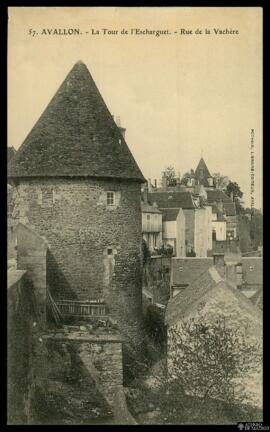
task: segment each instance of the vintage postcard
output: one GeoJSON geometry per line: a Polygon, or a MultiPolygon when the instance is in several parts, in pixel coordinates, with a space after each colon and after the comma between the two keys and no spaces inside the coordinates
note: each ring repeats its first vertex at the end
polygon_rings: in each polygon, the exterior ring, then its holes
{"type": "Polygon", "coordinates": [[[241,431],[252,426],[263,429],[263,383],[262,320],[263,298],[262,264],[263,258],[262,225],[262,7],[9,7],[8,12],[8,292],[8,424],[41,425],[132,425],[235,424],[241,431]]]}

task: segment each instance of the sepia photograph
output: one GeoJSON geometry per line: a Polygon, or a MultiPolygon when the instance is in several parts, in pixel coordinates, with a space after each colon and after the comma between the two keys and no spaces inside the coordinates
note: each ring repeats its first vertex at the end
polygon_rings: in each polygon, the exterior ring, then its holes
{"type": "Polygon", "coordinates": [[[13,425],[232,425],[241,430],[263,430],[263,402],[263,277],[262,86],[262,36],[263,8],[256,7],[19,7],[8,7],[8,56],[7,217],[7,373],[7,423],[13,425]]]}

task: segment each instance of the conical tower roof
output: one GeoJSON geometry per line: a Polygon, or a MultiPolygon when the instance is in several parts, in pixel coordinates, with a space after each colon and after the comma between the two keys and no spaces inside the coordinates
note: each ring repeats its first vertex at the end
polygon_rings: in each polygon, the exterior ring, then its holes
{"type": "Polygon", "coordinates": [[[31,131],[19,149],[9,165],[8,174],[9,178],[28,177],[39,177],[78,176],[127,179],[142,182],[146,182],[120,131],[113,119],[95,83],[86,66],[81,62],[77,62],[72,69],[31,131]]]}
{"type": "Polygon", "coordinates": [[[195,171],[195,174],[197,178],[200,178],[200,174],[202,171],[200,170],[203,170],[203,177],[207,178],[211,177],[211,175],[203,158],[201,158],[195,171]]]}
{"type": "Polygon", "coordinates": [[[201,158],[195,171],[195,176],[199,183],[200,184],[205,186],[206,187],[210,186],[209,183],[208,179],[212,176],[211,175],[209,171],[203,158],[201,158]]]}

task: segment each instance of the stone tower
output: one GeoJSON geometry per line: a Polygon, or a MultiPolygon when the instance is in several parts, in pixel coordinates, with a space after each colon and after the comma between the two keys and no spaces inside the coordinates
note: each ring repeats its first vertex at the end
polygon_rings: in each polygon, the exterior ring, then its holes
{"type": "Polygon", "coordinates": [[[49,246],[48,265],[49,279],[47,283],[55,300],[71,299],[86,300],[101,299],[105,300],[111,316],[116,319],[123,334],[129,336],[137,346],[141,341],[142,317],[142,239],[140,201],[141,185],[145,180],[129,149],[121,132],[115,123],[87,68],[82,62],[78,62],[74,66],[29,134],[10,163],[8,173],[9,179],[16,188],[17,194],[16,208],[18,221],[28,225],[40,235],[46,237],[49,246]]]}

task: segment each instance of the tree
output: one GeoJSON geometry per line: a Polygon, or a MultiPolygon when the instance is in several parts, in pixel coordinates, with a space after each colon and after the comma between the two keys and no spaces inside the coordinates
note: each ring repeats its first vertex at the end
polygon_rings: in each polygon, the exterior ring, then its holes
{"type": "Polygon", "coordinates": [[[189,179],[193,179],[195,178],[195,174],[193,169],[189,169],[191,170],[187,172],[182,176],[181,183],[181,184],[187,186],[189,179]]]}
{"type": "Polygon", "coordinates": [[[242,253],[246,253],[252,251],[253,247],[252,248],[252,243],[250,235],[250,221],[246,215],[241,214],[238,219],[239,227],[240,248],[240,249],[242,253]]]}
{"type": "Polygon", "coordinates": [[[230,181],[227,186],[226,189],[226,194],[231,197],[232,194],[233,196],[233,200],[235,203],[236,212],[238,215],[246,213],[245,212],[244,208],[242,205],[243,201],[242,203],[241,199],[243,195],[243,192],[242,192],[238,183],[230,181]]]}
{"type": "Polygon", "coordinates": [[[237,198],[240,199],[242,198],[243,194],[243,192],[241,190],[239,184],[235,182],[229,181],[229,182],[226,188],[226,194],[229,196],[231,196],[231,192],[233,195],[233,199],[237,198]]]}
{"type": "MultiPolygon", "coordinates": [[[[226,318],[221,316],[215,321],[208,321],[202,317],[180,322],[178,326],[169,329],[169,356],[168,360],[169,374],[168,378],[170,385],[177,386],[183,389],[186,394],[201,398],[202,401],[208,397],[221,400],[229,400],[231,404],[239,402],[239,396],[235,392],[234,380],[247,374],[255,370],[262,360],[260,345],[252,343],[247,341],[245,333],[241,328],[230,328],[227,324],[226,318]]],[[[245,395],[243,391],[242,396],[244,401],[245,395]]]]}
{"type": "Polygon", "coordinates": [[[214,173],[212,176],[214,180],[214,184],[217,189],[226,190],[227,184],[228,186],[229,181],[228,177],[223,175],[219,173],[214,173]]]}
{"type": "Polygon", "coordinates": [[[175,186],[176,184],[176,177],[175,168],[173,166],[169,166],[163,171],[162,175],[167,179],[168,186],[175,186]]]}
{"type": "Polygon", "coordinates": [[[258,247],[262,245],[263,231],[263,217],[261,211],[254,208],[252,209],[251,210],[250,231],[250,237],[252,242],[253,248],[253,249],[257,249],[258,247]]]}

